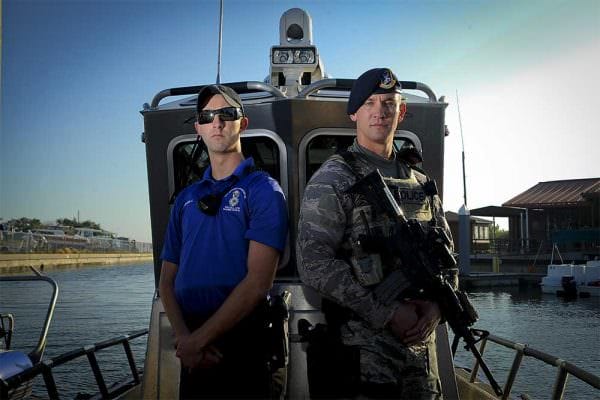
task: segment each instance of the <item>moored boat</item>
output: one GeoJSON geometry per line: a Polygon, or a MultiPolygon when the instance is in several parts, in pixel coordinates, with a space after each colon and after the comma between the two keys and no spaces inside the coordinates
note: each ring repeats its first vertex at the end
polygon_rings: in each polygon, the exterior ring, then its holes
{"type": "Polygon", "coordinates": [[[542,278],[541,285],[542,292],[568,297],[588,297],[592,296],[596,297],[600,297],[600,260],[594,260],[592,261],[587,261],[586,264],[549,264],[547,270],[547,275],[542,278]]]}

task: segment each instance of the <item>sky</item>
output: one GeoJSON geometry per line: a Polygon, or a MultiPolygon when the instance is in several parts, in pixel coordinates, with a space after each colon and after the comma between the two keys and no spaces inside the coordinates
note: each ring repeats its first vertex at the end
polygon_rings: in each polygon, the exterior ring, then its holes
{"type": "MultiPolygon", "coordinates": [[[[294,1],[225,1],[221,82],[262,80],[269,74],[269,48],[279,43],[279,19],[288,8],[304,8],[313,19],[313,42],[318,48],[328,74],[336,78],[355,78],[369,68],[388,66],[402,79],[424,82],[439,96],[447,96],[446,123],[451,134],[446,139],[444,195],[445,210],[457,211],[463,203],[461,152],[463,140],[466,159],[467,204],[470,209],[502,203],[542,181],[600,177],[600,131],[597,119],[600,90],[600,0],[536,0],[294,1]],[[462,138],[458,115],[457,92],[462,120],[462,138]]],[[[27,217],[48,221],[73,216],[98,222],[107,230],[141,241],[151,241],[145,150],[140,138],[143,130],[142,105],[162,89],[211,83],[216,80],[219,1],[106,0],[2,0],[0,174],[0,219],[27,217]]]]}

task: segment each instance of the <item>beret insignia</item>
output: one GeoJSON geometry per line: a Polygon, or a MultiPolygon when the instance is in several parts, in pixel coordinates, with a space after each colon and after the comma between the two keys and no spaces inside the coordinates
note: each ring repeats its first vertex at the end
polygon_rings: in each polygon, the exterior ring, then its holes
{"type": "Polygon", "coordinates": [[[384,69],[382,72],[380,80],[379,87],[382,89],[390,89],[395,86],[397,82],[392,72],[388,69],[384,69]]]}

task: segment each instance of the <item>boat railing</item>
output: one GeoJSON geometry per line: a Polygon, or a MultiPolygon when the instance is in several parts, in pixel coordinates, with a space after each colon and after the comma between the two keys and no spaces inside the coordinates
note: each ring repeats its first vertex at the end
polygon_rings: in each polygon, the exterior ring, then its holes
{"type": "Polygon", "coordinates": [[[4,350],[10,350],[12,335],[14,328],[14,315],[10,313],[0,313],[0,339],[4,340],[4,350]]]}
{"type": "Polygon", "coordinates": [[[0,398],[8,398],[8,394],[10,390],[14,389],[40,375],[43,377],[49,399],[58,399],[60,398],[52,370],[57,367],[78,358],[86,356],[96,381],[101,399],[114,399],[140,383],[140,372],[137,368],[130,344],[130,341],[147,334],[149,329],[143,329],[119,336],[71,351],[41,362],[26,370],[5,380],[0,379],[0,398]],[[110,387],[106,383],[96,357],[96,352],[118,345],[122,345],[126,355],[131,372],[131,379],[126,379],[110,387]]]}
{"type": "MultiPolygon", "coordinates": [[[[515,342],[475,329],[474,328],[473,334],[482,338],[479,351],[483,355],[488,341],[516,351],[514,359],[504,387],[502,399],[508,399],[523,359],[526,356],[534,358],[557,368],[557,375],[553,387],[551,399],[556,400],[562,399],[566,388],[567,380],[569,374],[590,385],[597,389],[600,389],[600,377],[582,369],[569,362],[533,348],[526,345],[515,342]]],[[[476,360],[470,376],[470,382],[474,383],[477,377],[479,366],[479,362],[476,360]]]]}
{"type": "MultiPolygon", "coordinates": [[[[222,85],[230,87],[239,94],[254,92],[266,92],[277,98],[286,98],[285,94],[275,87],[263,82],[253,81],[248,81],[246,82],[223,83],[222,85]]],[[[197,93],[206,85],[200,85],[198,86],[191,86],[165,89],[156,94],[148,106],[144,105],[144,109],[156,109],[162,99],[173,96],[192,95],[197,93]]]]}
{"type": "MultiPolygon", "coordinates": [[[[30,265],[30,268],[35,275],[30,275],[1,276],[0,281],[11,281],[16,282],[20,281],[24,282],[29,281],[41,281],[46,282],[52,286],[52,294],[49,303],[42,330],[36,347],[28,356],[34,364],[41,360],[46,344],[49,329],[56,305],[59,289],[55,280],[47,276],[42,274],[35,268],[30,265]]],[[[8,343],[5,342],[7,351],[10,347],[10,341],[14,324],[14,317],[8,313],[9,329],[6,333],[8,336],[8,343]]],[[[4,324],[2,321],[2,330],[4,330],[4,324]]]]}
{"type": "MultiPolygon", "coordinates": [[[[297,98],[306,98],[320,90],[327,89],[342,90],[346,90],[349,92],[352,88],[355,79],[323,79],[315,82],[305,88],[298,94],[297,98]]],[[[437,100],[434,93],[430,87],[423,83],[412,81],[401,81],[400,83],[403,89],[414,90],[424,92],[427,96],[430,102],[435,103],[437,100]]]]}
{"type": "Polygon", "coordinates": [[[334,89],[341,90],[350,91],[355,80],[353,79],[323,79],[315,82],[311,84],[302,90],[297,96],[297,98],[306,98],[316,92],[320,90],[327,89],[334,89]]]}

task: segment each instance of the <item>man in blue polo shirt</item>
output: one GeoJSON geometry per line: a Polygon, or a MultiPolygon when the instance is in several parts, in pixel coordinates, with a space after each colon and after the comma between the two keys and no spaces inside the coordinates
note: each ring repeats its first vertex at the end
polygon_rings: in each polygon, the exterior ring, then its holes
{"type": "Polygon", "coordinates": [[[210,159],[210,165],[202,179],[186,188],[179,194],[172,208],[164,246],[161,257],[163,261],[159,286],[161,299],[175,335],[176,353],[182,364],[180,398],[215,397],[269,397],[270,373],[266,365],[261,333],[263,319],[260,312],[273,281],[279,258],[285,247],[287,232],[287,212],[284,195],[276,181],[263,172],[255,170],[252,158],[244,159],[241,149],[240,134],[248,125],[240,97],[230,88],[220,85],[208,85],[198,93],[196,131],[206,145],[210,159]]]}

